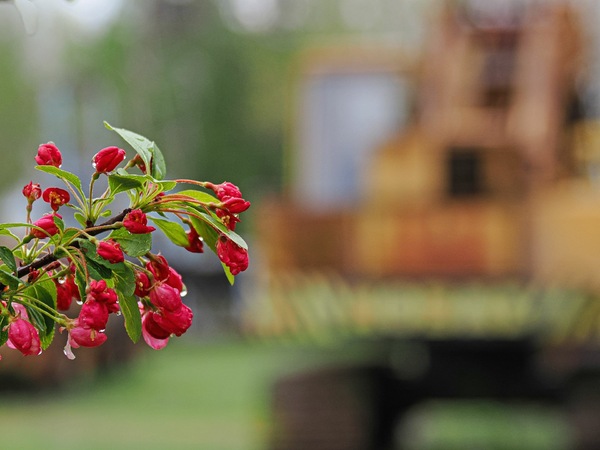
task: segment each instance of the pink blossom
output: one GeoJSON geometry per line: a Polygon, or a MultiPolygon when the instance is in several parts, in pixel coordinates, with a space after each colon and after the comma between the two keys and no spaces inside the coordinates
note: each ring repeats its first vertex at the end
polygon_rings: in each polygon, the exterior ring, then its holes
{"type": "Polygon", "coordinates": [[[41,352],[41,344],[38,330],[27,320],[26,320],[20,316],[12,319],[8,327],[8,339],[7,343],[9,347],[19,350],[24,356],[33,355],[39,355],[41,352]]]}

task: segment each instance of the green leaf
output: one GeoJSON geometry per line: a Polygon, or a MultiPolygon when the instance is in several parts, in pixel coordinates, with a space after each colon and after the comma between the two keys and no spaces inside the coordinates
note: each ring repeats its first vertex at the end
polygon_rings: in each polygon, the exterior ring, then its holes
{"type": "Polygon", "coordinates": [[[112,270],[104,265],[92,259],[86,254],[86,261],[89,274],[91,278],[98,281],[112,277],[112,270]]]}
{"type": "Polygon", "coordinates": [[[7,341],[8,339],[8,330],[3,329],[8,325],[8,317],[3,315],[0,315],[0,347],[4,345],[7,341]]]}
{"type": "Polygon", "coordinates": [[[0,230],[3,230],[13,228],[25,227],[29,228],[33,225],[27,223],[15,222],[11,223],[6,223],[0,224],[0,230]]]}
{"type": "MultiPolygon", "coordinates": [[[[202,236],[205,244],[217,255],[216,244],[217,240],[219,237],[219,233],[206,223],[192,216],[191,219],[192,223],[198,234],[202,236]]],[[[225,264],[221,262],[224,272],[230,284],[233,285],[236,278],[231,273],[229,268],[225,264]]]]}
{"type": "Polygon", "coordinates": [[[222,234],[226,236],[240,247],[248,251],[248,246],[244,239],[236,233],[228,229],[219,219],[219,218],[212,214],[209,214],[201,210],[197,210],[198,215],[202,216],[204,220],[216,229],[222,234]]]}
{"type": "Polygon", "coordinates": [[[113,278],[115,281],[115,288],[122,292],[126,296],[133,296],[135,291],[135,274],[132,268],[128,266],[124,261],[120,263],[114,264],[113,271],[113,278]]]}
{"type": "Polygon", "coordinates": [[[138,189],[143,187],[143,183],[138,180],[137,177],[133,177],[129,175],[126,176],[124,175],[113,174],[108,176],[108,182],[112,195],[116,195],[118,193],[134,189],[138,189]]]}
{"type": "Polygon", "coordinates": [[[74,228],[67,228],[63,234],[62,237],[61,242],[70,242],[75,236],[79,234],[79,230],[74,228]]]}
{"type": "Polygon", "coordinates": [[[166,164],[162,153],[156,144],[153,141],[152,150],[153,155],[152,164],[152,175],[158,180],[163,180],[166,175],[166,164]]]}
{"type": "MultiPolygon", "coordinates": [[[[79,239],[76,241],[84,255],[87,268],[90,277],[97,281],[112,277],[112,264],[100,257],[97,253],[96,246],[86,239],[79,239]]],[[[85,280],[81,280],[85,283],[85,280]]]]}
{"type": "Polygon", "coordinates": [[[0,258],[7,266],[13,273],[16,273],[18,269],[17,266],[13,252],[8,248],[4,246],[0,246],[0,258]]]}
{"type": "Polygon", "coordinates": [[[74,217],[80,225],[84,228],[88,227],[87,226],[85,217],[80,213],[75,212],[77,213],[74,213],[74,217]]]}
{"type": "Polygon", "coordinates": [[[130,338],[134,343],[138,341],[141,336],[141,317],[137,301],[134,295],[135,287],[135,275],[133,270],[125,263],[117,263],[113,271],[114,287],[119,297],[119,303],[122,314],[124,318],[125,326],[127,332],[130,338]]]}
{"type": "Polygon", "coordinates": [[[114,131],[122,137],[127,142],[128,142],[141,158],[147,168],[151,171],[151,175],[155,178],[159,180],[164,178],[166,169],[163,156],[155,143],[140,135],[125,129],[117,128],[113,127],[106,122],[104,122],[105,126],[110,130],[114,131]]]}
{"type": "Polygon", "coordinates": [[[11,230],[5,229],[0,229],[0,235],[6,236],[10,236],[12,238],[17,241],[20,241],[20,238],[10,231],[11,230]]]}
{"type": "Polygon", "coordinates": [[[0,282],[11,289],[16,289],[22,281],[18,278],[4,269],[9,267],[5,266],[0,266],[0,282]]]}
{"type": "Polygon", "coordinates": [[[232,286],[233,286],[235,281],[235,277],[231,272],[228,266],[221,262],[223,269],[227,279],[232,286]]]}
{"type": "Polygon", "coordinates": [[[163,192],[167,192],[173,189],[177,186],[177,182],[176,181],[168,180],[164,180],[160,181],[153,181],[160,186],[163,192]]]}
{"type": "MultiPolygon", "coordinates": [[[[39,280],[34,284],[25,289],[24,293],[31,297],[35,298],[39,301],[45,304],[52,309],[56,309],[56,298],[57,296],[56,287],[53,281],[49,278],[44,280],[39,280]]],[[[48,348],[54,338],[55,330],[55,324],[54,320],[47,316],[41,314],[37,311],[28,308],[28,314],[34,317],[40,331],[40,336],[42,347],[44,350],[48,348]]]]}
{"type": "Polygon", "coordinates": [[[179,223],[153,217],[148,216],[149,219],[158,226],[168,239],[174,244],[178,246],[185,247],[189,245],[187,235],[184,229],[179,223]]]}
{"type": "Polygon", "coordinates": [[[216,242],[219,236],[219,233],[205,222],[200,220],[195,217],[190,217],[192,223],[198,234],[202,237],[205,244],[216,254],[216,242]]]}
{"type": "Polygon", "coordinates": [[[206,204],[211,203],[220,203],[220,200],[210,194],[201,191],[193,190],[185,190],[178,192],[179,195],[183,195],[191,197],[201,202],[206,204]]]}
{"type": "Polygon", "coordinates": [[[113,239],[121,245],[121,247],[126,254],[133,257],[143,256],[151,250],[152,244],[152,238],[150,233],[142,234],[132,234],[124,228],[119,228],[111,233],[109,237],[113,239]]]}
{"type": "Polygon", "coordinates": [[[86,298],[87,282],[85,271],[83,267],[78,258],[74,259],[76,266],[77,270],[75,272],[75,282],[78,287],[79,292],[81,300],[86,298]]]}
{"type": "Polygon", "coordinates": [[[80,179],[74,174],[56,167],[48,165],[38,165],[34,167],[38,170],[54,175],[59,178],[63,180],[63,181],[72,185],[78,190],[82,197],[84,196],[80,179]]]}
{"type": "Polygon", "coordinates": [[[171,180],[159,180],[151,176],[146,174],[142,175],[138,174],[132,174],[128,173],[124,168],[120,168],[115,171],[117,175],[126,177],[129,179],[138,181],[142,184],[146,182],[150,182],[160,186],[163,192],[169,191],[173,189],[177,186],[178,182],[171,180]]]}
{"type": "Polygon", "coordinates": [[[134,296],[129,296],[121,295],[119,299],[120,308],[124,319],[126,331],[130,338],[136,344],[141,336],[142,329],[141,324],[141,316],[136,297],[134,296]]]}
{"type": "Polygon", "coordinates": [[[53,220],[55,224],[60,231],[61,235],[64,231],[64,222],[57,214],[53,215],[53,220]]]}

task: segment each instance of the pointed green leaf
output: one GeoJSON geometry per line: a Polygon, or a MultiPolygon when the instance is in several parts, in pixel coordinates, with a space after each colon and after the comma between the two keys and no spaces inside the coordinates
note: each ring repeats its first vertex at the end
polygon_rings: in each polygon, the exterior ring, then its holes
{"type": "Polygon", "coordinates": [[[74,174],[56,167],[48,165],[38,165],[34,167],[40,171],[54,175],[62,180],[67,183],[69,183],[75,187],[84,198],[84,196],[80,179],[74,174]]]}
{"type": "Polygon", "coordinates": [[[153,155],[152,164],[152,176],[158,180],[163,180],[166,175],[166,164],[162,153],[154,141],[152,144],[152,151],[153,155]]]}
{"type": "Polygon", "coordinates": [[[195,217],[191,217],[192,223],[198,234],[203,238],[203,242],[216,254],[216,242],[220,234],[205,222],[200,220],[195,217]]]}
{"type": "Polygon", "coordinates": [[[20,238],[10,231],[11,230],[5,229],[0,229],[0,235],[6,236],[10,236],[12,238],[17,241],[20,241],[20,238]]]}
{"type": "Polygon", "coordinates": [[[111,125],[104,121],[105,126],[110,130],[114,131],[122,137],[137,153],[141,158],[145,165],[152,173],[151,173],[156,179],[160,179],[164,178],[164,160],[159,149],[156,153],[157,157],[160,160],[154,164],[153,159],[155,153],[156,147],[155,143],[138,134],[125,129],[112,127],[111,125]],[[154,173],[157,169],[160,173],[154,173]]]}
{"type": "Polygon", "coordinates": [[[65,243],[69,243],[73,238],[79,234],[79,230],[74,228],[67,228],[64,232],[62,236],[61,242],[65,243]]]}
{"type": "Polygon", "coordinates": [[[74,213],[74,217],[80,225],[84,228],[88,227],[87,226],[85,217],[80,213],[75,212],[77,213],[74,213]]]}
{"type": "Polygon", "coordinates": [[[8,248],[4,246],[0,246],[0,258],[7,266],[13,273],[17,272],[17,265],[12,251],[8,248]]]}
{"type": "Polygon", "coordinates": [[[198,215],[202,216],[206,223],[207,223],[217,230],[217,231],[226,236],[240,247],[246,250],[248,249],[248,245],[243,238],[233,231],[229,230],[215,215],[211,214],[198,210],[197,211],[198,215]]]}
{"type": "MultiPolygon", "coordinates": [[[[87,259],[93,261],[97,265],[102,266],[111,271],[114,270],[115,264],[111,263],[98,255],[97,251],[97,247],[91,242],[85,239],[80,239],[77,241],[81,250],[84,254],[87,259]]],[[[107,273],[109,272],[102,271],[102,273],[107,273]]]]}
{"type": "MultiPolygon", "coordinates": [[[[206,223],[194,217],[191,217],[192,224],[200,236],[202,236],[204,243],[217,255],[216,244],[217,240],[219,236],[219,233],[206,223]]],[[[231,285],[234,285],[235,277],[231,273],[229,268],[225,264],[221,262],[223,269],[228,280],[231,285]]]]}
{"type": "Polygon", "coordinates": [[[201,202],[206,204],[213,203],[221,203],[218,199],[212,195],[205,192],[194,190],[185,190],[178,192],[179,195],[183,195],[191,197],[201,202]]]}
{"type": "Polygon", "coordinates": [[[119,301],[120,309],[124,318],[125,326],[127,332],[130,338],[134,343],[138,341],[141,336],[141,317],[137,301],[134,295],[135,287],[135,275],[133,270],[125,263],[117,263],[113,271],[114,287],[119,297],[119,301]]]}
{"type": "Polygon", "coordinates": [[[124,261],[120,263],[114,264],[113,271],[113,278],[115,281],[115,287],[126,296],[133,296],[135,291],[135,275],[133,269],[128,266],[124,261]]]}
{"type": "Polygon", "coordinates": [[[8,229],[13,228],[25,227],[29,228],[33,225],[27,223],[15,222],[11,223],[6,223],[0,224],[0,230],[8,229]]]}
{"type": "Polygon", "coordinates": [[[118,242],[125,253],[130,256],[134,257],[143,256],[151,250],[152,244],[152,238],[150,233],[142,234],[132,234],[124,228],[119,228],[111,233],[109,237],[118,242]]]}
{"type": "Polygon", "coordinates": [[[0,315],[0,347],[4,345],[7,342],[8,338],[8,330],[4,328],[8,325],[8,317],[6,316],[0,315]]]}
{"type": "Polygon", "coordinates": [[[120,295],[119,298],[120,309],[124,318],[125,327],[126,331],[132,342],[136,343],[140,339],[142,331],[141,322],[141,316],[136,297],[132,295],[130,296],[120,295]]]}
{"type": "Polygon", "coordinates": [[[112,277],[112,270],[104,265],[92,259],[86,254],[86,262],[89,274],[91,278],[98,281],[112,277]]]}
{"type": "Polygon", "coordinates": [[[148,216],[149,219],[158,226],[168,239],[174,244],[178,246],[185,247],[189,245],[187,235],[184,229],[179,223],[153,217],[148,216]]]}
{"type": "Polygon", "coordinates": [[[231,286],[232,285],[233,286],[235,281],[235,277],[231,272],[228,266],[221,262],[225,275],[231,286]]]}
{"type": "Polygon", "coordinates": [[[64,222],[57,214],[53,215],[53,220],[55,224],[60,231],[61,234],[64,230],[64,222]]]}
{"type": "Polygon", "coordinates": [[[3,265],[4,266],[0,266],[0,282],[11,289],[16,289],[22,281],[18,278],[8,271],[8,267],[3,265]]]}
{"type": "Polygon", "coordinates": [[[128,176],[114,174],[107,177],[112,196],[118,193],[134,189],[138,189],[143,187],[143,183],[139,181],[136,177],[128,176]]]}
{"type": "MultiPolygon", "coordinates": [[[[56,309],[56,298],[57,296],[56,287],[53,281],[49,279],[39,280],[34,284],[28,287],[24,291],[24,293],[31,297],[35,298],[52,309],[56,309]]],[[[43,350],[47,349],[54,337],[55,331],[55,323],[53,319],[34,310],[28,308],[28,314],[34,317],[40,332],[40,338],[43,350]]]]}

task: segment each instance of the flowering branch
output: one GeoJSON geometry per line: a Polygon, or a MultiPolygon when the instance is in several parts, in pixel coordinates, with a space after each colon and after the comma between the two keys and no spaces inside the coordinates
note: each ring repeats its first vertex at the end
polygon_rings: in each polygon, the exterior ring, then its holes
{"type": "Polygon", "coordinates": [[[101,149],[92,159],[94,171],[86,195],[77,176],[61,168],[63,160],[60,150],[51,142],[41,145],[35,158],[37,169],[57,177],[67,188],[49,187],[43,190],[40,185],[31,181],[22,191],[27,202],[25,222],[0,225],[18,243],[12,249],[0,245],[0,347],[6,344],[26,355],[39,354],[51,344],[57,327],[68,332],[65,354],[74,359],[73,348],[99,346],[108,339],[105,330],[109,315],[118,312],[122,314],[127,333],[135,343],[141,338],[154,349],[163,348],[172,336],[181,336],[191,325],[193,312],[182,300],[183,280],[162,255],[152,253],[152,235],[158,229],[174,244],[194,253],[203,253],[206,246],[220,257],[226,277],[233,283],[234,277],[248,267],[247,244],[234,230],[240,214],[250,206],[236,186],[228,182],[218,184],[192,180],[165,180],[166,168],[162,154],[155,143],[138,134],[104,124],[119,135],[135,150],[135,156],[127,161],[126,150],[114,146],[101,149]],[[129,197],[129,207],[105,221],[96,225],[99,217],[110,215],[108,207],[121,194],[129,197]],[[32,204],[41,198],[52,210],[35,221],[31,219],[32,204]],[[94,184],[102,175],[108,178],[108,187],[101,197],[94,199],[94,184]],[[81,227],[66,227],[61,213],[68,210],[81,227]],[[169,192],[182,184],[188,184],[205,190],[190,189],[174,193],[169,192]],[[11,232],[12,228],[24,228],[27,232],[21,238],[11,232]],[[74,298],[81,307],[73,305],[74,298]]]}

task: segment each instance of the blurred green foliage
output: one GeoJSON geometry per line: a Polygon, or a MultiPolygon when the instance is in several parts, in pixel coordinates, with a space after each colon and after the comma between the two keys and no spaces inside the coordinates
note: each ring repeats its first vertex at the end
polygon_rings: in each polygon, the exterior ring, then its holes
{"type": "Polygon", "coordinates": [[[148,12],[149,22],[134,24],[127,20],[119,21],[100,39],[93,43],[85,42],[72,43],[69,53],[69,67],[81,102],[94,101],[94,89],[97,96],[113,95],[117,118],[104,117],[122,126],[151,135],[164,150],[171,176],[209,178],[217,182],[225,180],[235,181],[243,190],[254,195],[280,189],[283,131],[285,118],[285,93],[287,89],[287,68],[301,41],[300,35],[295,33],[270,34],[237,32],[225,24],[216,2],[206,0],[178,5],[156,2],[148,12]]]}

